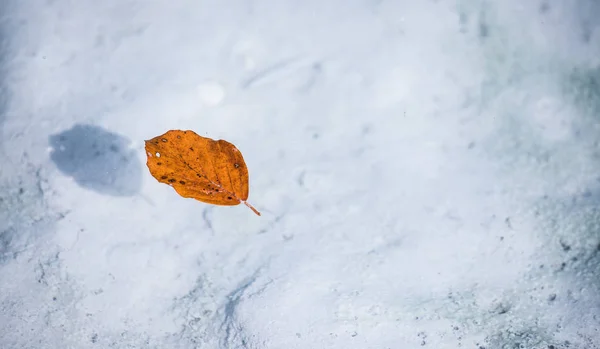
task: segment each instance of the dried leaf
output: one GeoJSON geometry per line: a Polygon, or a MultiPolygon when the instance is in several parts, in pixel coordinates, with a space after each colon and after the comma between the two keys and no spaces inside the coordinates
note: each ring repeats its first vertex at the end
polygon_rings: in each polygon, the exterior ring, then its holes
{"type": "Polygon", "coordinates": [[[233,206],[243,203],[259,216],[261,214],[252,206],[246,202],[249,192],[249,179],[247,167],[240,151],[232,144],[223,140],[216,141],[212,139],[200,136],[193,131],[171,130],[164,134],[145,141],[145,147],[147,154],[147,165],[153,177],[160,182],[172,186],[181,197],[192,198],[207,203],[218,205],[233,206]]]}

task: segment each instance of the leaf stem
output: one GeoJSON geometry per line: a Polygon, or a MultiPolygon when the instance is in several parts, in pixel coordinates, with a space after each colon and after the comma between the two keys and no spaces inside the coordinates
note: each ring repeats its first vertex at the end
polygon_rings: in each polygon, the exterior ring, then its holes
{"type": "Polygon", "coordinates": [[[248,207],[256,214],[259,216],[261,216],[261,213],[255,208],[250,204],[248,202],[244,201],[242,202],[248,207]]]}

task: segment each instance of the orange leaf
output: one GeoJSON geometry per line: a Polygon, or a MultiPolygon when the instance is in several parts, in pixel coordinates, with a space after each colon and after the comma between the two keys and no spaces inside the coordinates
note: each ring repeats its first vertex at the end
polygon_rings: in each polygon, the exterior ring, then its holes
{"type": "Polygon", "coordinates": [[[199,135],[192,131],[170,130],[164,134],[145,141],[145,147],[147,154],[147,165],[153,177],[160,182],[172,186],[181,197],[192,198],[210,204],[232,206],[243,203],[260,217],[260,213],[252,206],[247,201],[249,190],[249,179],[247,167],[240,151],[232,144],[223,140],[216,141],[199,135]]]}

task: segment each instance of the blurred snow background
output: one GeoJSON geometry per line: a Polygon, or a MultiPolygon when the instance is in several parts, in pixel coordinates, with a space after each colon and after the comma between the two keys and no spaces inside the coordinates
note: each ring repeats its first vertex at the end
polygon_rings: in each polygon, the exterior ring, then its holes
{"type": "Polygon", "coordinates": [[[179,0],[168,1],[2,0],[0,12],[0,348],[470,348],[600,348],[600,4],[591,0],[564,1],[396,1],[374,0],[285,1],[179,0]],[[148,175],[142,142],[169,129],[192,129],[202,135],[233,142],[243,152],[250,171],[250,200],[264,215],[258,218],[244,206],[216,207],[183,198],[148,175]]]}

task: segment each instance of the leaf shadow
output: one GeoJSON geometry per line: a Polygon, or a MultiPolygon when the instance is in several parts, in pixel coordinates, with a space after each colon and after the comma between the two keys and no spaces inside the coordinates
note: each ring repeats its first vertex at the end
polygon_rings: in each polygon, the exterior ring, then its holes
{"type": "Polygon", "coordinates": [[[62,173],[73,178],[81,187],[106,195],[119,196],[132,196],[138,193],[141,187],[142,167],[136,155],[135,150],[129,147],[130,142],[127,138],[94,125],[76,124],[72,128],[49,137],[49,143],[52,148],[50,158],[62,173]]]}

